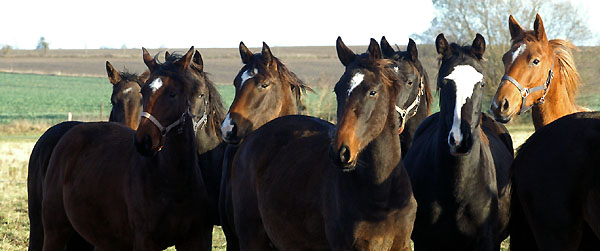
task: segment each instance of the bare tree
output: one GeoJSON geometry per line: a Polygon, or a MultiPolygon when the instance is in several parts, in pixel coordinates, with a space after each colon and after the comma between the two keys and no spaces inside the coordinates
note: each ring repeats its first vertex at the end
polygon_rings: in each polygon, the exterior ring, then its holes
{"type": "Polygon", "coordinates": [[[522,0],[482,0],[478,1],[466,0],[432,0],[434,8],[438,11],[437,15],[431,22],[431,27],[422,34],[411,35],[422,43],[433,43],[435,38],[439,33],[443,33],[449,40],[467,44],[475,37],[476,33],[482,34],[486,40],[487,75],[486,96],[490,97],[495,91],[504,72],[504,68],[501,59],[503,54],[509,49],[510,39],[510,33],[508,29],[508,17],[512,14],[524,28],[531,29],[537,13],[542,16],[549,39],[558,38],[566,39],[576,43],[583,43],[593,38],[587,24],[587,14],[584,10],[576,8],[570,1],[522,0]]]}
{"type": "Polygon", "coordinates": [[[49,49],[49,43],[47,42],[46,41],[44,37],[40,37],[40,38],[36,47],[36,50],[41,51],[42,51],[44,55],[49,49]]]}

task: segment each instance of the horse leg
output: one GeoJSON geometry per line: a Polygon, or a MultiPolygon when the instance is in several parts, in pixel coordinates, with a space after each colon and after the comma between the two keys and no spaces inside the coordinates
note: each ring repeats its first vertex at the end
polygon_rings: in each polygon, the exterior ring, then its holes
{"type": "Polygon", "coordinates": [[[538,250],[533,233],[528,222],[521,205],[520,200],[514,186],[511,201],[511,213],[509,223],[510,245],[510,250],[515,251],[533,251],[538,250]]]}
{"type": "Polygon", "coordinates": [[[412,251],[411,242],[411,235],[414,227],[414,223],[416,216],[417,203],[413,196],[411,196],[410,202],[405,209],[406,213],[403,213],[403,217],[399,225],[401,228],[394,239],[394,241],[391,250],[398,251],[412,251]]]}
{"type": "Polygon", "coordinates": [[[175,245],[176,250],[180,251],[197,250],[212,250],[212,234],[213,226],[211,224],[202,227],[197,234],[193,234],[188,240],[182,242],[175,245]]]}
{"type": "Polygon", "coordinates": [[[235,226],[233,216],[233,207],[232,202],[231,191],[232,187],[230,181],[230,173],[231,163],[235,154],[237,147],[229,146],[228,144],[224,153],[220,192],[219,201],[219,206],[220,220],[222,224],[222,229],[225,235],[227,244],[227,251],[236,251],[240,250],[239,241],[235,232],[235,226]]]}
{"type": "Polygon", "coordinates": [[[252,192],[246,192],[239,201],[234,201],[234,220],[236,224],[235,227],[236,233],[239,239],[240,250],[268,250],[272,249],[270,240],[266,233],[258,207],[256,194],[252,192]]]}

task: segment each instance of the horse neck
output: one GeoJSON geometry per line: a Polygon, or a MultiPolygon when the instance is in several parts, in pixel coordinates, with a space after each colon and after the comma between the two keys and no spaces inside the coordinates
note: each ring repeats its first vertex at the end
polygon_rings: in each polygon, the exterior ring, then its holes
{"type": "Polygon", "coordinates": [[[278,117],[280,117],[288,115],[294,115],[298,114],[298,109],[297,104],[295,100],[295,95],[291,87],[291,84],[289,83],[282,82],[283,86],[284,95],[283,96],[281,108],[279,112],[278,117]]]}
{"type": "Polygon", "coordinates": [[[195,140],[195,135],[192,126],[191,118],[188,115],[183,126],[183,133],[178,133],[176,128],[166,136],[165,142],[162,150],[158,152],[153,162],[157,163],[157,170],[160,174],[160,179],[183,183],[180,184],[176,184],[176,186],[180,186],[188,184],[196,184],[199,179],[197,179],[198,171],[198,163],[197,148],[195,140]]]}
{"type": "Polygon", "coordinates": [[[401,148],[400,139],[398,136],[398,120],[395,111],[390,111],[390,116],[389,116],[382,132],[373,139],[359,154],[356,171],[361,179],[362,184],[368,186],[375,186],[380,187],[393,173],[393,172],[401,167],[401,148]]]}
{"type": "MultiPolygon", "coordinates": [[[[197,145],[197,150],[199,154],[205,153],[215,148],[224,141],[220,135],[220,123],[214,123],[215,120],[220,121],[224,118],[217,118],[215,114],[224,114],[224,111],[220,112],[210,111],[210,109],[207,113],[207,120],[205,125],[198,129],[196,133],[197,145]]],[[[216,109],[221,109],[220,107],[216,109]]]]}
{"type": "Polygon", "coordinates": [[[563,116],[577,112],[577,107],[570,101],[566,87],[567,83],[562,78],[561,74],[557,74],[561,71],[557,63],[553,70],[556,74],[549,87],[545,102],[540,105],[535,105],[532,109],[532,118],[534,126],[536,130],[546,125],[563,116]]]}
{"type": "MultiPolygon", "coordinates": [[[[470,179],[467,177],[473,177],[474,174],[482,172],[487,172],[478,163],[481,161],[481,139],[483,132],[481,128],[481,122],[471,131],[473,139],[473,144],[471,152],[469,154],[462,156],[455,156],[450,153],[450,148],[448,144],[448,136],[451,128],[444,123],[445,119],[443,116],[439,116],[438,147],[438,161],[445,164],[439,171],[446,173],[441,177],[453,177],[453,180],[459,183],[467,183],[477,181],[474,179],[470,179]]],[[[461,187],[460,184],[453,183],[451,187],[461,187]]]]}

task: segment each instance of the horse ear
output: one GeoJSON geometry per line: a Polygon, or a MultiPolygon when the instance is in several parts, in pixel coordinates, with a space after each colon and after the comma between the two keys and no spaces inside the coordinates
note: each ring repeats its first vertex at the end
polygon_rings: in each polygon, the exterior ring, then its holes
{"type": "Polygon", "coordinates": [[[240,42],[239,49],[240,54],[242,62],[242,63],[246,64],[250,63],[253,53],[247,48],[243,42],[240,42]]]}
{"type": "Polygon", "coordinates": [[[486,46],[484,37],[481,34],[477,33],[475,38],[471,47],[471,51],[479,60],[483,59],[484,51],[485,53],[485,48],[486,46]]]}
{"type": "Polygon", "coordinates": [[[199,51],[197,50],[196,50],[193,57],[193,61],[196,65],[197,68],[201,71],[203,71],[203,60],[199,51]]]}
{"type": "Polygon", "coordinates": [[[109,61],[106,61],[106,67],[108,78],[109,78],[109,82],[114,85],[121,81],[121,77],[119,71],[114,68],[110,63],[109,61]]]}
{"type": "Polygon", "coordinates": [[[150,72],[148,71],[144,71],[143,73],[138,76],[138,82],[140,85],[140,87],[147,81],[150,75],[150,72]]]}
{"type": "Polygon", "coordinates": [[[195,50],[193,45],[184,56],[177,60],[174,64],[181,70],[186,70],[189,66],[192,60],[194,52],[195,50]]]}
{"type": "Polygon", "coordinates": [[[375,60],[384,58],[383,57],[381,51],[381,49],[379,45],[375,39],[371,38],[370,41],[369,47],[368,48],[368,52],[370,56],[370,58],[375,60]]]}
{"type": "Polygon", "coordinates": [[[154,60],[150,55],[146,49],[142,47],[143,53],[143,58],[144,62],[150,71],[152,71],[156,68],[156,64],[154,60]]]}
{"type": "Polygon", "coordinates": [[[416,44],[414,40],[410,38],[409,37],[409,42],[407,48],[407,50],[411,57],[411,61],[414,62],[416,62],[418,59],[418,52],[416,44]]]}
{"type": "Polygon", "coordinates": [[[166,60],[170,57],[170,53],[167,51],[165,51],[165,55],[164,58],[165,56],[165,61],[168,61],[166,60]]]}
{"type": "Polygon", "coordinates": [[[438,55],[440,55],[444,58],[450,57],[452,54],[451,48],[450,47],[448,43],[443,34],[444,33],[440,33],[436,38],[436,49],[438,53],[438,55]]]}
{"type": "Polygon", "coordinates": [[[509,28],[511,36],[512,41],[513,40],[517,37],[521,35],[524,31],[523,29],[512,15],[510,15],[509,18],[509,28]]]}
{"type": "Polygon", "coordinates": [[[544,26],[541,18],[539,14],[536,14],[536,18],[534,24],[534,31],[538,41],[547,41],[547,39],[544,26]]]}
{"type": "Polygon", "coordinates": [[[381,48],[383,55],[387,58],[392,58],[395,53],[395,51],[392,47],[388,42],[385,36],[382,36],[380,43],[381,44],[381,48]]]}
{"type": "Polygon", "coordinates": [[[262,49],[261,53],[264,59],[268,66],[271,66],[273,62],[273,56],[269,46],[264,42],[263,43],[262,49]]]}
{"type": "Polygon", "coordinates": [[[344,66],[348,66],[349,64],[353,62],[356,57],[356,54],[349,48],[343,43],[342,39],[338,36],[337,40],[336,41],[336,48],[339,60],[344,66]]]}

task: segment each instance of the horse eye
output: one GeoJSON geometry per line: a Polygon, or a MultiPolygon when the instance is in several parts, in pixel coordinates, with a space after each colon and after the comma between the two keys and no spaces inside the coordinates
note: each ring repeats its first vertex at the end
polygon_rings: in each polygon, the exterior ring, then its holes
{"type": "Polygon", "coordinates": [[[485,82],[482,82],[480,83],[482,88],[483,87],[485,86],[485,82]]]}
{"type": "Polygon", "coordinates": [[[413,81],[409,81],[408,84],[408,85],[412,85],[413,83],[413,81]]]}
{"type": "Polygon", "coordinates": [[[172,98],[176,97],[177,93],[176,95],[176,92],[171,92],[170,91],[169,96],[172,98]]]}
{"type": "Polygon", "coordinates": [[[370,91],[369,95],[371,96],[375,96],[377,92],[375,91],[370,91]]]}
{"type": "Polygon", "coordinates": [[[262,83],[260,87],[264,89],[265,89],[270,85],[267,83],[263,83],[263,85],[262,83]]]}
{"type": "Polygon", "coordinates": [[[533,62],[534,65],[538,65],[540,61],[539,59],[534,59],[533,62]]]}

